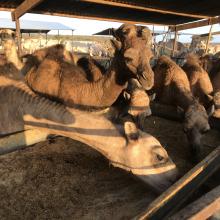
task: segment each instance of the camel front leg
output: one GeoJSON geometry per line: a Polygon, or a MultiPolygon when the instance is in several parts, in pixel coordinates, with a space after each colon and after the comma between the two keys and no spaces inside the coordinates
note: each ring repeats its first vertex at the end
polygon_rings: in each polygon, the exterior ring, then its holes
{"type": "Polygon", "coordinates": [[[35,129],[31,130],[28,130],[14,134],[1,138],[0,139],[0,155],[2,155],[15,151],[19,150],[31,145],[47,140],[47,138],[49,134],[46,132],[45,132],[35,129]]]}

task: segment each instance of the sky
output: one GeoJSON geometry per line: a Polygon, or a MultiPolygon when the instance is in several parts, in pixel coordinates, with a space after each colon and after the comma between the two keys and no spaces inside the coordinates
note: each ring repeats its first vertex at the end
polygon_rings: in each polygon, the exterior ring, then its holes
{"type": "MultiPolygon", "coordinates": [[[[32,14],[28,13],[23,16],[20,19],[28,20],[54,22],[58,22],[63,24],[75,30],[73,33],[75,35],[91,35],[98,32],[108,28],[118,28],[121,24],[122,23],[114,22],[102,21],[83,19],[54,16],[46,15],[32,14]]],[[[188,34],[199,34],[208,33],[210,28],[210,26],[206,26],[204,27],[197,28],[181,31],[188,34]]],[[[191,42],[191,35],[180,35],[179,37],[179,41],[184,43],[189,42],[191,42]]],[[[10,12],[0,11],[0,21],[1,23],[1,18],[7,18],[11,19],[11,14],[10,12]]],[[[169,28],[168,27],[162,26],[156,26],[155,24],[155,30],[165,31],[169,28]]],[[[213,25],[212,32],[220,31],[220,24],[215,24],[217,25],[213,25]]],[[[220,35],[216,35],[215,37],[214,35],[212,42],[220,42],[220,35]]],[[[59,33],[62,34],[71,34],[71,31],[63,31],[59,33]]],[[[156,41],[162,40],[163,36],[157,36],[156,41]]],[[[148,26],[152,31],[153,27],[154,26],[150,25],[145,25],[148,26]]],[[[49,33],[53,34],[57,34],[56,30],[49,33]]]]}

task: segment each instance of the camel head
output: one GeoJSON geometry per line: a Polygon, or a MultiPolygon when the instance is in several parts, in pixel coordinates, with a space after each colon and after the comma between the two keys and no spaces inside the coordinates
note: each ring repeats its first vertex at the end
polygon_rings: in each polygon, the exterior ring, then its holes
{"type": "Polygon", "coordinates": [[[1,40],[14,39],[15,37],[15,32],[13,30],[7,29],[1,29],[0,32],[0,36],[1,40]]]}
{"type": "Polygon", "coordinates": [[[147,90],[151,89],[154,83],[153,78],[153,72],[150,65],[150,61],[153,55],[150,46],[152,38],[150,30],[146,27],[141,27],[130,24],[124,24],[116,30],[113,31],[113,35],[119,43],[117,48],[121,50],[124,56],[124,61],[127,68],[131,73],[132,77],[138,79],[144,89],[147,90]]]}
{"type": "Polygon", "coordinates": [[[158,140],[152,136],[137,129],[136,124],[129,120],[124,123],[124,134],[128,143],[118,152],[115,152],[114,157],[111,162],[114,166],[119,167],[125,170],[129,171],[137,177],[142,180],[148,185],[154,188],[156,191],[161,192],[165,190],[175,182],[177,178],[178,171],[176,166],[171,159],[164,148],[163,148],[158,140]]]}
{"type": "Polygon", "coordinates": [[[184,131],[186,134],[191,146],[193,158],[196,162],[197,161],[201,159],[201,154],[200,150],[201,146],[201,140],[202,134],[203,134],[210,130],[210,126],[208,121],[208,117],[207,113],[205,109],[202,105],[197,102],[188,107],[187,111],[185,112],[184,125],[184,131]]]}

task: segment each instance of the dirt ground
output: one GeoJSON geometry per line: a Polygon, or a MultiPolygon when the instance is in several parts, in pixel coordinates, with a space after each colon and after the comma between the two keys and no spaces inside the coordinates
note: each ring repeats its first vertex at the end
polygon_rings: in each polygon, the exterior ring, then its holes
{"type": "MultiPolygon", "coordinates": [[[[32,147],[0,157],[0,220],[9,219],[66,219],[129,219],[144,210],[147,206],[157,195],[139,181],[133,178],[130,174],[109,165],[108,161],[104,159],[101,155],[82,143],[58,136],[56,139],[38,144],[32,147]]],[[[182,174],[191,168],[192,164],[188,161],[190,157],[186,139],[182,131],[182,127],[179,123],[155,117],[151,117],[146,120],[146,125],[145,130],[159,139],[161,143],[165,146],[172,158],[179,168],[182,174]]],[[[220,137],[218,132],[213,130],[208,133],[204,138],[204,150],[207,154],[216,146],[220,144],[220,137]]]]}

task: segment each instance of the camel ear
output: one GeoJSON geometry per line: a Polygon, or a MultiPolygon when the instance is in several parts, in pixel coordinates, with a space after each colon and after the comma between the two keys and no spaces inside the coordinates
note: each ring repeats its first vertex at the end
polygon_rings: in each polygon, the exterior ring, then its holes
{"type": "Polygon", "coordinates": [[[156,98],[156,93],[154,93],[149,96],[150,100],[150,101],[154,101],[156,98]]]}
{"type": "Polygon", "coordinates": [[[115,50],[119,51],[120,50],[122,46],[120,41],[116,40],[113,40],[112,38],[111,43],[112,45],[115,50]]]}
{"type": "Polygon", "coordinates": [[[126,91],[123,92],[123,97],[127,100],[129,100],[131,97],[131,95],[126,91]]]}
{"type": "Polygon", "coordinates": [[[134,122],[130,121],[126,121],[124,124],[124,127],[125,135],[128,141],[136,141],[139,137],[139,132],[134,122]]]}

